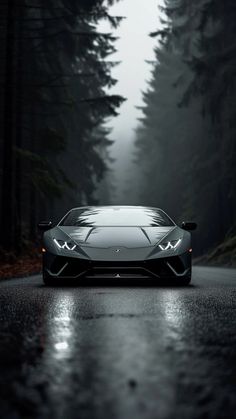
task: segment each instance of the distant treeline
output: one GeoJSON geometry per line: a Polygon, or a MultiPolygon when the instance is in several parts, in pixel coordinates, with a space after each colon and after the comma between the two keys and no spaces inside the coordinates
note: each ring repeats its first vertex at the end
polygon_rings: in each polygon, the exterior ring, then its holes
{"type": "Polygon", "coordinates": [[[138,163],[136,196],[144,203],[163,207],[177,220],[190,219],[199,223],[197,251],[202,253],[219,242],[223,241],[226,235],[235,234],[236,216],[236,54],[236,2],[231,0],[166,0],[162,12],[162,29],[150,35],[158,37],[158,45],[155,50],[156,59],[148,89],[144,94],[143,116],[140,121],[136,141],[136,158],[138,163]]]}
{"type": "Polygon", "coordinates": [[[20,250],[30,241],[35,241],[37,221],[41,218],[56,217],[71,206],[95,202],[94,193],[107,168],[106,164],[107,148],[109,146],[108,131],[103,125],[105,118],[116,115],[123,98],[115,95],[107,95],[107,89],[116,83],[110,74],[114,63],[108,60],[109,55],[114,52],[114,35],[105,33],[98,33],[96,25],[103,19],[107,19],[114,29],[119,23],[121,18],[109,16],[108,8],[116,0],[2,0],[0,7],[0,123],[0,182],[1,223],[0,248],[20,250]]]}

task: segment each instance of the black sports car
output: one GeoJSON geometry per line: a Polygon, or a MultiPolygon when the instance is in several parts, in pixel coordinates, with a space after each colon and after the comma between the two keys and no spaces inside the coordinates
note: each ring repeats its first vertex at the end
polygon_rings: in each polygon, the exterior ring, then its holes
{"type": "Polygon", "coordinates": [[[187,230],[195,230],[196,223],[184,222],[181,228],[175,224],[171,218],[161,209],[149,207],[131,206],[96,206],[75,208],[69,211],[54,228],[51,222],[41,222],[37,226],[44,231],[43,240],[43,279],[45,284],[58,283],[64,279],[74,279],[80,281],[80,278],[117,278],[117,280],[124,278],[149,278],[173,280],[180,284],[188,284],[191,280],[191,235],[187,230]]]}

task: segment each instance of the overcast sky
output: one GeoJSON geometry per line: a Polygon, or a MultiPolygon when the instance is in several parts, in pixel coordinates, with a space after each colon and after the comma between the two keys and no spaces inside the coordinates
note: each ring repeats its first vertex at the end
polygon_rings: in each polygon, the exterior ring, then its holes
{"type": "MultiPolygon", "coordinates": [[[[121,64],[114,68],[112,74],[119,81],[109,93],[120,94],[128,99],[119,110],[120,114],[117,118],[110,120],[108,125],[113,128],[110,138],[115,141],[114,145],[111,150],[112,156],[116,158],[114,166],[116,181],[120,190],[124,189],[129,162],[132,158],[132,150],[134,135],[134,130],[137,125],[137,119],[142,113],[135,107],[142,105],[142,91],[145,91],[147,87],[147,82],[150,78],[151,66],[144,60],[154,60],[154,55],[153,50],[156,43],[156,39],[151,38],[147,35],[159,27],[159,15],[158,4],[160,4],[160,0],[122,0],[110,8],[110,14],[116,16],[125,16],[126,18],[121,23],[119,28],[114,32],[119,38],[116,42],[117,53],[108,58],[117,61],[121,61],[121,64]]],[[[103,23],[99,25],[99,31],[110,31],[111,29],[107,23],[103,23]]]]}

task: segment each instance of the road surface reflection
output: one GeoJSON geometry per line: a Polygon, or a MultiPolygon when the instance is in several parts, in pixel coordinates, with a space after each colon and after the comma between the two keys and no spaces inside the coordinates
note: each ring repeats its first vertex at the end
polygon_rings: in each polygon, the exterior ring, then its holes
{"type": "Polygon", "coordinates": [[[158,297],[156,292],[152,294],[149,289],[139,289],[131,288],[125,293],[118,288],[113,289],[105,288],[89,289],[83,288],[74,292],[73,288],[55,290],[54,297],[44,311],[45,323],[45,329],[43,329],[45,350],[43,354],[41,368],[49,375],[49,396],[52,402],[57,408],[56,414],[60,417],[71,414],[71,410],[79,408],[92,414],[96,411],[96,417],[102,417],[104,409],[111,415],[118,417],[127,416],[127,409],[130,414],[139,416],[146,411],[155,411],[162,416],[167,416],[171,405],[175,402],[176,391],[176,377],[171,374],[172,353],[177,348],[184,344],[181,337],[184,327],[184,319],[181,302],[177,290],[160,289],[158,297]]]}

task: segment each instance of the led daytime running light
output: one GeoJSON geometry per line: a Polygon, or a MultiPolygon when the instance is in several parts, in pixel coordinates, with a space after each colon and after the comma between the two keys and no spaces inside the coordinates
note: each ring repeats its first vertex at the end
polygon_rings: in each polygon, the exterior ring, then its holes
{"type": "Polygon", "coordinates": [[[180,239],[176,241],[170,241],[166,243],[160,244],[159,243],[159,247],[162,251],[167,250],[172,250],[176,248],[177,248],[177,247],[181,241],[181,239],[180,239]]]}
{"type": "MultiPolygon", "coordinates": [[[[76,244],[73,244],[73,242],[68,242],[66,241],[62,243],[64,244],[60,244],[59,241],[54,238],[55,239],[53,239],[56,244],[60,249],[73,250],[76,248],[76,244]]],[[[60,241],[62,242],[61,239],[60,241]]]]}

